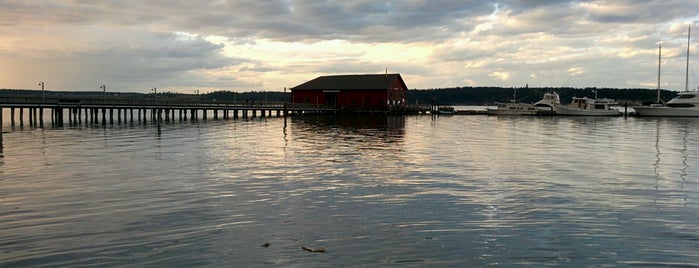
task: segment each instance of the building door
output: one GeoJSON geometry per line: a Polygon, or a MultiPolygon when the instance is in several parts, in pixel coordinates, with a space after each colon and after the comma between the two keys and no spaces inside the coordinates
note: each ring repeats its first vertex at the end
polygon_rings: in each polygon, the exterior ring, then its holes
{"type": "Polygon", "coordinates": [[[331,106],[336,106],[337,104],[337,102],[338,94],[334,92],[327,92],[329,93],[325,93],[325,97],[326,103],[324,104],[331,106]]]}

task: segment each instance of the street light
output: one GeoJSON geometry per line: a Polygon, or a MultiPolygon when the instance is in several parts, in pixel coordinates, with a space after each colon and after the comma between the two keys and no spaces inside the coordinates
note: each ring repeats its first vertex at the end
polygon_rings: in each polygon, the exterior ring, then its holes
{"type": "Polygon", "coordinates": [[[105,85],[101,85],[101,87],[100,87],[103,91],[103,104],[106,104],[106,87],[105,85]]]}
{"type": "Polygon", "coordinates": [[[150,90],[153,91],[153,95],[155,96],[155,105],[158,105],[158,90],[157,88],[154,88],[150,90]]]}
{"type": "Polygon", "coordinates": [[[154,117],[157,123],[157,133],[159,137],[161,133],[161,116],[160,111],[157,107],[157,88],[153,87],[151,91],[155,94],[154,95],[155,104],[153,108],[153,112],[155,113],[154,117]]]}
{"type": "Polygon", "coordinates": [[[195,90],[197,102],[197,105],[200,106],[200,100],[199,95],[200,91],[199,90],[195,90]]]}
{"type": "Polygon", "coordinates": [[[42,97],[42,102],[43,104],[45,100],[44,95],[44,82],[40,81],[39,84],[40,87],[41,85],[42,97]]]}

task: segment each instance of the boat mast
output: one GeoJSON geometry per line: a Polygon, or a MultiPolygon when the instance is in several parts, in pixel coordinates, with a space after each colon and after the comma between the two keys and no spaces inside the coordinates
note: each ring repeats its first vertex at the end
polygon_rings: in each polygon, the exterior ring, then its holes
{"type": "Polygon", "coordinates": [[[691,25],[689,25],[688,32],[687,50],[686,69],[685,89],[685,92],[689,91],[688,90],[688,77],[689,61],[690,43],[691,29],[691,25]]]}
{"type": "Polygon", "coordinates": [[[659,43],[658,69],[658,73],[657,96],[657,102],[655,103],[660,103],[660,92],[661,82],[660,78],[661,74],[661,43],[659,43]]]}

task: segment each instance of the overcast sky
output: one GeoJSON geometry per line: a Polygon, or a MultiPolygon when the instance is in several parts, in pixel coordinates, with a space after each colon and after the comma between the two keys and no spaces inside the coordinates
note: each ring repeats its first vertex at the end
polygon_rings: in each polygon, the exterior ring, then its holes
{"type": "MultiPolygon", "coordinates": [[[[216,1],[166,0],[0,0],[0,88],[39,89],[38,83],[43,80],[48,90],[99,90],[102,83],[111,91],[147,92],[153,89],[186,93],[222,90],[245,91],[282,91],[284,87],[293,87],[321,75],[354,74],[400,73],[410,89],[474,86],[529,87],[580,87],[655,88],[657,83],[658,44],[662,43],[662,88],[684,91],[688,25],[699,29],[699,0],[609,1],[504,0],[500,1],[469,0],[465,1],[425,0],[382,1],[372,0],[345,1],[273,0],[220,0],[216,1]]],[[[689,77],[691,88],[697,88],[699,81],[699,57],[691,56],[689,77]]],[[[699,46],[693,41],[690,54],[699,55],[699,46]]]]}

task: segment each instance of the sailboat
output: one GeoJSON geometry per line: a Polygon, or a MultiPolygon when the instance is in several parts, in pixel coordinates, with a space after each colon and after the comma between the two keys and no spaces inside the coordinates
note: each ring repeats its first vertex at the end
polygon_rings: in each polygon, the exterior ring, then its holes
{"type": "Polygon", "coordinates": [[[658,98],[657,103],[645,106],[634,106],[635,114],[639,116],[675,117],[699,117],[699,92],[694,91],[690,92],[688,89],[688,82],[689,60],[691,29],[690,25],[688,32],[687,50],[686,69],[685,92],[680,92],[677,96],[666,103],[664,105],[660,103],[660,51],[659,54],[658,81],[658,98]]]}

